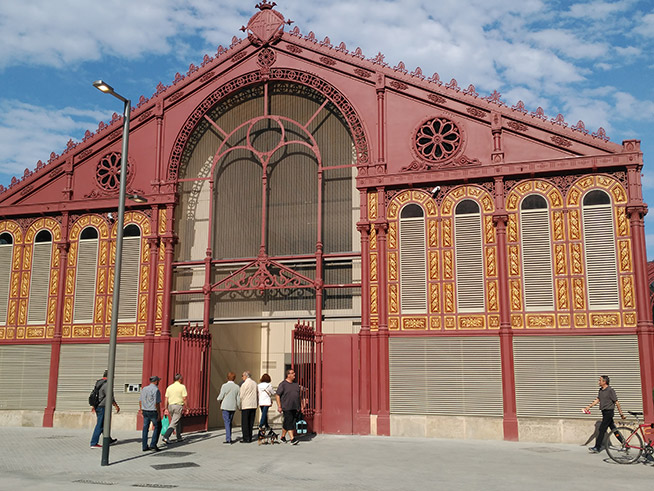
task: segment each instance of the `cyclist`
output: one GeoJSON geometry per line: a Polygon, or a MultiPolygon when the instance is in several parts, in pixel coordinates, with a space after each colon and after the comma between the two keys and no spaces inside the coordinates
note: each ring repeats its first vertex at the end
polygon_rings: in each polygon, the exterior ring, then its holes
{"type": "Polygon", "coordinates": [[[609,384],[611,379],[606,375],[601,375],[598,381],[599,389],[597,398],[583,410],[588,413],[591,407],[599,404],[602,415],[602,420],[598,432],[595,445],[589,448],[589,452],[594,453],[600,452],[602,443],[604,439],[607,429],[615,430],[616,426],[614,420],[614,410],[616,405],[622,419],[626,419],[619,402],[615,391],[609,384]]]}

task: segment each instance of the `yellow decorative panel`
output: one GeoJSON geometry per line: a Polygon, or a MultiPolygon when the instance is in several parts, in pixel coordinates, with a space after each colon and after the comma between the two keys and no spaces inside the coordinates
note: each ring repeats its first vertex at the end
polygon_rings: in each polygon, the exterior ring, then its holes
{"type": "Polygon", "coordinates": [[[388,245],[389,249],[397,249],[398,245],[397,238],[397,223],[395,222],[390,222],[388,226],[388,230],[387,234],[388,240],[388,245]]]}
{"type": "Polygon", "coordinates": [[[140,285],[140,290],[143,291],[147,291],[149,288],[149,267],[146,263],[140,268],[141,272],[140,285]]]}
{"type": "Polygon", "coordinates": [[[19,303],[18,312],[18,324],[21,325],[25,325],[26,323],[27,311],[27,303],[29,301],[25,298],[21,299],[20,299],[19,303]]]}
{"type": "Polygon", "coordinates": [[[585,289],[584,280],[581,278],[574,278],[573,281],[574,308],[577,310],[581,310],[585,309],[585,289]]]}
{"type": "Polygon", "coordinates": [[[62,331],[62,337],[67,338],[71,337],[71,327],[69,326],[63,326],[62,331]]]}
{"type": "Polygon", "coordinates": [[[11,339],[15,338],[15,329],[10,327],[11,328],[7,328],[7,332],[6,337],[7,339],[11,339]]]}
{"type": "Polygon", "coordinates": [[[526,314],[526,324],[528,329],[532,329],[555,328],[555,315],[531,314],[526,314]]]}
{"type": "Polygon", "coordinates": [[[568,221],[570,240],[578,240],[581,238],[580,225],[580,219],[578,210],[569,210],[568,215],[568,221]]]}
{"type": "Polygon", "coordinates": [[[624,207],[616,207],[617,235],[620,237],[625,237],[629,235],[629,227],[628,220],[626,216],[626,212],[624,207]]]}
{"type": "Polygon", "coordinates": [[[156,320],[161,321],[163,314],[163,295],[159,294],[158,296],[157,294],[156,314],[156,320]]]}
{"type": "Polygon", "coordinates": [[[616,203],[626,203],[627,199],[626,198],[626,194],[622,187],[619,184],[610,189],[616,203]]]}
{"type": "Polygon", "coordinates": [[[68,269],[66,272],[66,295],[71,295],[74,293],[75,275],[75,270],[73,269],[68,269]]]}
{"type": "Polygon", "coordinates": [[[164,284],[164,275],[165,269],[164,264],[159,264],[158,267],[157,288],[159,291],[163,290],[164,284]]]}
{"type": "Polygon", "coordinates": [[[159,248],[159,261],[163,262],[165,259],[165,246],[162,242],[159,248]]]}
{"type": "Polygon", "coordinates": [[[446,216],[450,216],[451,215],[454,203],[453,203],[452,199],[448,197],[448,198],[444,199],[441,205],[441,209],[442,215],[446,216]]]}
{"type": "Polygon", "coordinates": [[[624,325],[627,327],[635,327],[637,323],[637,317],[635,313],[634,312],[630,312],[628,313],[624,313],[624,325]]]}
{"type": "Polygon", "coordinates": [[[557,308],[560,310],[566,310],[569,308],[568,279],[556,279],[556,288],[557,308]]]}
{"type": "Polygon", "coordinates": [[[6,339],[6,328],[2,327],[4,328],[0,328],[0,339],[6,339]]]}
{"type": "Polygon", "coordinates": [[[446,316],[445,319],[445,326],[444,326],[446,330],[455,330],[456,328],[456,318],[453,316],[446,316]]]}
{"type": "Polygon", "coordinates": [[[73,338],[80,338],[91,337],[92,333],[92,329],[91,326],[74,326],[73,329],[73,335],[72,333],[73,338]]]}
{"type": "Polygon", "coordinates": [[[402,330],[427,330],[427,317],[403,317],[402,320],[402,330]]]}
{"type": "Polygon", "coordinates": [[[444,308],[445,312],[451,313],[455,312],[454,299],[454,283],[446,283],[443,285],[444,291],[444,308]]]}
{"type": "Polygon", "coordinates": [[[69,268],[74,268],[76,267],[77,259],[77,253],[78,243],[74,242],[70,244],[70,245],[67,258],[67,264],[69,268]]]}
{"type": "Polygon", "coordinates": [[[453,250],[443,250],[443,279],[454,279],[453,264],[453,250]]]}
{"type": "Polygon", "coordinates": [[[533,188],[533,182],[531,181],[526,181],[521,183],[516,186],[516,190],[521,194],[523,195],[532,190],[533,188]]]}
{"type": "Polygon", "coordinates": [[[94,322],[98,323],[102,323],[104,318],[104,301],[105,297],[99,296],[97,298],[96,296],[95,307],[94,322]]]}
{"type": "Polygon", "coordinates": [[[399,318],[397,317],[389,317],[389,330],[399,330],[399,318]]]}
{"type": "Polygon", "coordinates": [[[559,327],[564,328],[569,328],[570,326],[570,315],[568,314],[559,314],[558,317],[558,321],[559,327]]]}
{"type": "Polygon", "coordinates": [[[499,329],[500,325],[500,320],[499,315],[489,315],[488,318],[488,328],[491,329],[499,329]]]}
{"type": "Polygon", "coordinates": [[[509,214],[508,219],[507,234],[507,238],[509,242],[518,242],[518,231],[517,214],[509,214]]]}
{"type": "Polygon", "coordinates": [[[370,256],[370,280],[373,281],[377,281],[378,276],[377,265],[377,253],[371,253],[370,256]]]}
{"type": "Polygon", "coordinates": [[[553,234],[553,241],[559,241],[564,240],[564,225],[563,212],[559,211],[552,212],[553,234]]]}
{"type": "Polygon", "coordinates": [[[411,191],[405,191],[397,195],[396,199],[398,200],[401,205],[403,205],[408,202],[411,198],[411,191]]]}
{"type": "Polygon", "coordinates": [[[28,327],[26,331],[26,335],[25,337],[29,339],[37,339],[44,338],[45,336],[45,328],[43,327],[28,327]]]}
{"type": "Polygon", "coordinates": [[[432,217],[436,216],[437,214],[437,208],[435,203],[432,199],[428,199],[424,204],[425,207],[427,211],[427,216],[432,217]]]}
{"type": "Polygon", "coordinates": [[[53,338],[54,336],[54,326],[49,326],[47,327],[46,336],[48,338],[53,338]]]}
{"type": "Polygon", "coordinates": [[[370,220],[376,220],[377,218],[377,208],[378,204],[377,197],[377,193],[373,192],[368,194],[368,216],[370,220]]]}
{"type": "Polygon", "coordinates": [[[370,322],[370,327],[372,331],[376,331],[378,330],[379,322],[378,318],[374,316],[372,316],[370,322]]]}
{"type": "Polygon", "coordinates": [[[623,308],[635,308],[633,277],[630,275],[621,277],[623,308]]]}
{"type": "Polygon", "coordinates": [[[434,280],[439,279],[439,257],[437,251],[430,251],[428,257],[429,255],[429,279],[434,280]]]}
{"type": "Polygon", "coordinates": [[[574,243],[570,245],[571,253],[571,258],[572,274],[583,274],[583,258],[582,247],[581,243],[574,243]]]}
{"type": "Polygon", "coordinates": [[[510,288],[511,310],[514,311],[518,311],[522,310],[522,301],[521,284],[520,280],[509,280],[510,288]]]}
{"type": "Polygon", "coordinates": [[[16,338],[19,339],[24,339],[25,335],[25,328],[23,327],[18,327],[16,331],[16,338]]]}
{"type": "Polygon", "coordinates": [[[369,235],[369,246],[370,250],[376,250],[377,248],[377,242],[376,237],[377,235],[375,227],[371,227],[369,235]]]}
{"type": "Polygon", "coordinates": [[[493,219],[491,215],[486,215],[484,218],[485,240],[485,244],[495,244],[495,227],[493,223],[493,219]]]}
{"type": "Polygon", "coordinates": [[[466,194],[466,187],[462,186],[456,188],[452,191],[450,195],[454,201],[458,200],[460,198],[464,197],[466,194]]]}
{"type": "Polygon", "coordinates": [[[523,316],[519,314],[512,314],[511,317],[511,327],[514,329],[522,329],[524,326],[523,320],[523,316]]]}
{"type": "Polygon", "coordinates": [[[148,296],[146,292],[145,294],[141,294],[139,297],[138,314],[138,321],[147,321],[147,306],[148,296]]]}
{"type": "Polygon", "coordinates": [[[57,301],[56,297],[51,297],[48,301],[47,319],[47,323],[52,324],[54,324],[55,320],[56,310],[56,305],[57,301]]]}
{"type": "Polygon", "coordinates": [[[611,328],[620,327],[620,315],[617,313],[590,313],[590,323],[591,327],[599,327],[601,328],[606,327],[611,328]]]}
{"type": "Polygon", "coordinates": [[[165,234],[166,230],[167,222],[167,213],[166,209],[160,209],[159,212],[159,234],[161,235],[165,234]]]}
{"type": "Polygon", "coordinates": [[[378,311],[378,287],[376,286],[371,286],[370,291],[370,301],[371,313],[377,313],[378,311]]]}
{"type": "Polygon", "coordinates": [[[428,241],[429,247],[438,247],[437,221],[431,218],[428,222],[428,241]]]}
{"type": "Polygon", "coordinates": [[[486,277],[493,277],[497,275],[496,252],[495,246],[485,248],[486,262],[486,277]]]}
{"type": "Polygon", "coordinates": [[[451,247],[453,242],[452,239],[452,223],[451,219],[443,219],[442,224],[442,237],[443,247],[451,247]]]}
{"type": "Polygon", "coordinates": [[[389,285],[389,311],[392,313],[399,313],[399,301],[398,284],[389,285]]]}
{"type": "Polygon", "coordinates": [[[139,324],[137,328],[137,335],[140,336],[144,336],[146,333],[146,324],[139,324]]]}
{"type": "Polygon", "coordinates": [[[8,324],[14,324],[16,320],[16,318],[18,307],[18,303],[17,301],[12,299],[9,303],[8,324]]]}
{"type": "Polygon", "coordinates": [[[479,188],[473,186],[469,186],[468,188],[467,186],[467,192],[468,196],[477,198],[482,194],[482,190],[479,188]]]}
{"type": "Polygon", "coordinates": [[[435,283],[429,283],[430,307],[430,313],[436,313],[440,312],[440,288],[439,284],[435,283]]]}
{"type": "Polygon", "coordinates": [[[50,295],[54,295],[56,296],[58,291],[59,275],[59,270],[57,269],[53,269],[52,268],[50,278],[49,293],[50,295]]]}
{"type": "Polygon", "coordinates": [[[562,206],[563,204],[561,194],[555,189],[553,189],[548,195],[549,200],[553,208],[558,208],[562,206]]]}
{"type": "Polygon", "coordinates": [[[586,328],[587,326],[587,318],[586,314],[580,313],[582,314],[578,313],[574,315],[574,319],[575,327],[578,328],[586,328]]]}
{"type": "Polygon", "coordinates": [[[66,323],[72,323],[73,299],[72,297],[68,297],[64,299],[64,310],[63,321],[66,323]]]}
{"type": "Polygon", "coordinates": [[[20,276],[19,273],[12,273],[11,278],[11,282],[10,297],[14,297],[14,298],[18,296],[20,280],[20,276]]]}
{"type": "Polygon", "coordinates": [[[491,312],[496,312],[499,310],[498,301],[498,285],[497,281],[487,281],[487,298],[488,310],[491,312]]]}
{"type": "Polygon", "coordinates": [[[592,186],[594,185],[594,180],[593,176],[590,176],[580,179],[577,184],[583,189],[587,189],[592,186]]]}
{"type": "Polygon", "coordinates": [[[618,240],[620,272],[632,272],[632,262],[631,255],[630,240],[618,240]]]}
{"type": "Polygon", "coordinates": [[[107,277],[107,273],[106,269],[103,268],[98,271],[97,292],[98,294],[102,294],[106,293],[107,277]]]}
{"type": "Polygon", "coordinates": [[[29,287],[30,283],[31,273],[30,271],[24,271],[23,273],[21,287],[20,295],[21,297],[25,297],[29,295],[29,287]]]}
{"type": "Polygon", "coordinates": [[[433,330],[440,330],[441,328],[441,320],[440,316],[431,316],[430,319],[430,329],[433,330]]]}
{"type": "Polygon", "coordinates": [[[494,208],[492,199],[487,195],[486,195],[481,198],[482,205],[484,212],[485,212],[489,213],[494,211],[494,208]]]}
{"type": "Polygon", "coordinates": [[[398,254],[395,252],[391,252],[388,256],[389,261],[388,268],[389,280],[393,281],[398,279],[398,254]]]}
{"type": "Polygon", "coordinates": [[[485,329],[485,316],[481,315],[476,316],[458,316],[458,323],[459,329],[485,329]]]}
{"type": "Polygon", "coordinates": [[[567,272],[567,266],[565,250],[565,245],[561,244],[556,244],[554,247],[555,265],[555,269],[556,275],[565,275],[567,272]]]}
{"type": "Polygon", "coordinates": [[[131,337],[136,336],[136,326],[132,324],[133,325],[119,325],[117,331],[118,338],[119,337],[131,337]]]}
{"type": "Polygon", "coordinates": [[[517,208],[519,201],[519,195],[515,193],[511,193],[507,201],[506,208],[507,206],[507,211],[513,211],[517,210],[517,208]]]}
{"type": "Polygon", "coordinates": [[[108,245],[107,241],[103,240],[99,242],[99,253],[98,258],[99,266],[106,266],[108,261],[108,245]]]}

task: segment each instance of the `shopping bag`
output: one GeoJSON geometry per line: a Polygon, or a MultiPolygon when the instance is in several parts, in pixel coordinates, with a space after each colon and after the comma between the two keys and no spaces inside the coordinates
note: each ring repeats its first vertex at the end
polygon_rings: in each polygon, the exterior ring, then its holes
{"type": "Polygon", "coordinates": [[[168,416],[164,416],[161,422],[161,432],[162,434],[166,432],[169,427],[169,421],[168,416]]]}

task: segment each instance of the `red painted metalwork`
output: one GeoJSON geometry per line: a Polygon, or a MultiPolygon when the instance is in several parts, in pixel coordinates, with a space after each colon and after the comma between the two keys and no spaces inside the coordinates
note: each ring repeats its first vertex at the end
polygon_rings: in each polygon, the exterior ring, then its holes
{"type": "Polygon", "coordinates": [[[296,382],[301,386],[302,410],[310,432],[319,431],[319,427],[316,423],[315,418],[318,402],[317,398],[318,394],[317,388],[322,386],[318,384],[317,375],[317,367],[322,364],[316,349],[316,340],[317,334],[313,324],[306,324],[299,321],[295,324],[292,334],[292,367],[296,374],[296,382]]]}
{"type": "Polygon", "coordinates": [[[189,324],[182,329],[178,338],[171,338],[168,380],[172,382],[175,373],[182,373],[188,393],[187,404],[185,408],[183,425],[186,431],[206,430],[208,426],[208,403],[211,345],[211,336],[208,327],[193,326],[189,324]]]}

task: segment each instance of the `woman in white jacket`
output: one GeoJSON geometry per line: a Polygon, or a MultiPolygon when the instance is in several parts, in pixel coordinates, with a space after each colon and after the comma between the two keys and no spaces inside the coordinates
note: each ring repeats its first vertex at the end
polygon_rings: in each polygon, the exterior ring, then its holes
{"type": "Polygon", "coordinates": [[[263,428],[268,429],[269,428],[267,417],[268,411],[272,403],[272,399],[274,392],[270,375],[266,373],[261,376],[260,382],[258,386],[259,404],[261,412],[261,420],[260,418],[259,428],[263,428]]]}

